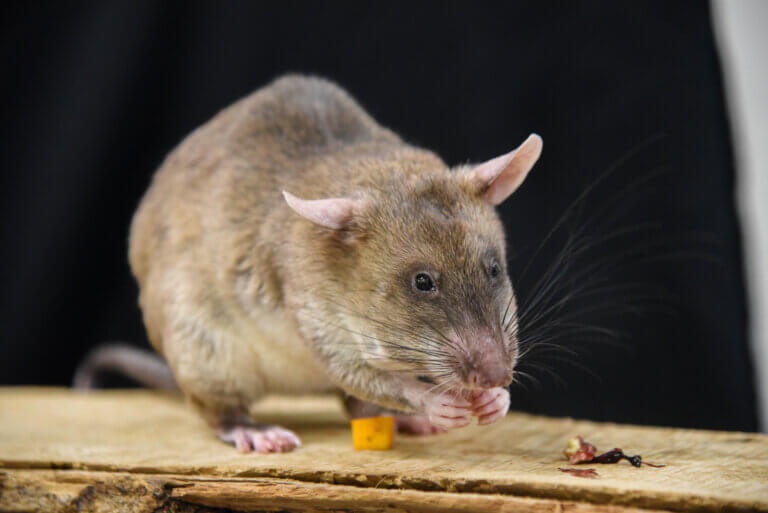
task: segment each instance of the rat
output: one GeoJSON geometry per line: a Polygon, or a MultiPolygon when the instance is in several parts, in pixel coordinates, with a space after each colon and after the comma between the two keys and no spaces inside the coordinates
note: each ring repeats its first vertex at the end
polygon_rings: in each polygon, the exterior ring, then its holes
{"type": "MultiPolygon", "coordinates": [[[[141,201],[130,228],[129,262],[139,286],[139,302],[151,345],[167,364],[174,382],[221,439],[243,452],[285,452],[301,446],[300,438],[286,427],[261,424],[247,413],[266,393],[297,394],[342,391],[351,416],[368,416],[394,411],[399,429],[427,435],[467,426],[475,416],[483,426],[506,415],[517,356],[517,304],[506,264],[504,228],[494,209],[518,188],[541,154],[543,140],[533,133],[516,150],[476,165],[447,166],[435,153],[408,144],[392,131],[381,126],[340,86],[321,78],[288,74],[235,103],[187,136],[165,159],[141,201]]],[[[113,359],[145,366],[140,358],[112,350],[113,359]]],[[[169,375],[155,381],[168,384],[169,375]]]]}

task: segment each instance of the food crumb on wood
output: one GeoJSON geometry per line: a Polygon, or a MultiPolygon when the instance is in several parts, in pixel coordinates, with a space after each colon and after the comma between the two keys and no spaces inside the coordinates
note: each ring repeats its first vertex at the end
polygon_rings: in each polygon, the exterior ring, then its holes
{"type": "Polygon", "coordinates": [[[569,439],[567,448],[563,452],[566,457],[568,457],[570,465],[591,461],[597,453],[597,448],[592,444],[585,441],[582,436],[576,436],[576,437],[569,439]]]}

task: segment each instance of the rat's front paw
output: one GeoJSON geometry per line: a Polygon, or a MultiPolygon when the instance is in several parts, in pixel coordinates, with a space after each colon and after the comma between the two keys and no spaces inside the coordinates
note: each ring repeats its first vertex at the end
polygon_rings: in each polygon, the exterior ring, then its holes
{"type": "Polygon", "coordinates": [[[423,400],[423,412],[430,424],[440,430],[448,430],[463,427],[470,423],[473,411],[471,402],[457,395],[449,394],[427,394],[423,400]]]}
{"type": "Polygon", "coordinates": [[[478,417],[478,424],[485,425],[492,423],[504,417],[509,410],[510,402],[509,392],[506,388],[500,387],[485,390],[475,395],[472,402],[472,411],[474,415],[478,417]]]}
{"type": "Polygon", "coordinates": [[[222,441],[233,443],[240,452],[246,453],[254,451],[260,453],[287,452],[301,446],[301,440],[292,432],[278,426],[247,426],[234,426],[222,429],[218,431],[218,436],[222,441]]]}
{"type": "Polygon", "coordinates": [[[433,424],[427,416],[421,415],[408,415],[398,414],[395,418],[398,431],[404,433],[408,433],[420,435],[435,434],[441,433],[446,430],[433,424]]]}

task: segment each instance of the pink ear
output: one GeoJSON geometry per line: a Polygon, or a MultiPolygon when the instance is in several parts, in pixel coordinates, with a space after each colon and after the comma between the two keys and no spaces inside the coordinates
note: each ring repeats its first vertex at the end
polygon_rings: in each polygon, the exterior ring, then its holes
{"type": "Polygon", "coordinates": [[[287,204],[298,214],[312,222],[325,227],[333,229],[339,229],[344,228],[354,215],[359,213],[362,208],[362,201],[345,198],[334,198],[311,200],[302,199],[295,196],[284,190],[283,195],[287,204]]]}
{"type": "Polygon", "coordinates": [[[531,134],[518,148],[509,153],[482,163],[473,169],[468,176],[469,180],[475,183],[479,190],[483,191],[484,199],[493,205],[499,205],[519,187],[541,154],[543,143],[541,137],[536,134],[531,134]]]}

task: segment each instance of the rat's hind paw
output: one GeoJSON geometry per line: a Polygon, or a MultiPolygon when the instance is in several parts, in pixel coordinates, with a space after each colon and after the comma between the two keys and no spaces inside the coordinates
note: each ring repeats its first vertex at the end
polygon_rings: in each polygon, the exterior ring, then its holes
{"type": "Polygon", "coordinates": [[[221,429],[217,433],[220,439],[226,442],[233,443],[238,451],[245,453],[253,451],[260,453],[287,452],[301,446],[301,440],[292,432],[278,426],[254,426],[233,426],[221,429]]]}
{"type": "Polygon", "coordinates": [[[398,432],[422,435],[444,433],[446,430],[433,424],[427,416],[419,415],[396,415],[396,423],[398,432]]]}

